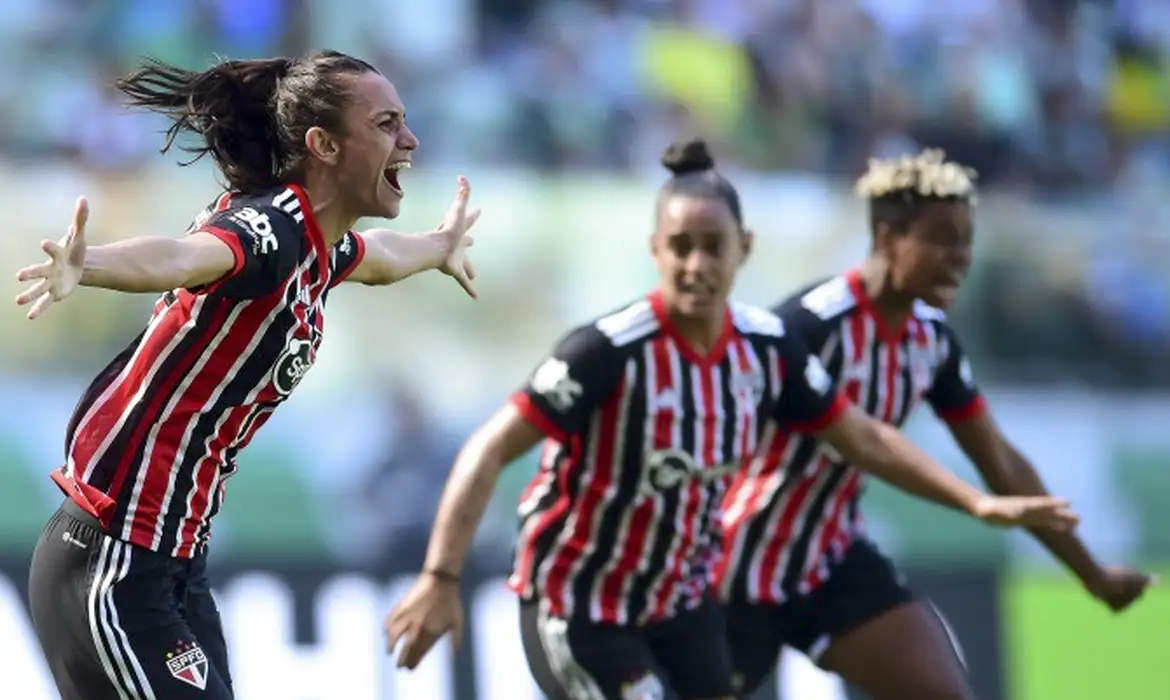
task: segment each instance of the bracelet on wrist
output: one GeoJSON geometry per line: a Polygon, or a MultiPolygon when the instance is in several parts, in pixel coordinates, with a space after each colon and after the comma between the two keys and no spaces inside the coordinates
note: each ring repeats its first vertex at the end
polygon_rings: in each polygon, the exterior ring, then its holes
{"type": "Polygon", "coordinates": [[[430,576],[438,580],[451,583],[459,583],[461,579],[460,575],[440,569],[430,568],[423,568],[422,573],[430,576]]]}

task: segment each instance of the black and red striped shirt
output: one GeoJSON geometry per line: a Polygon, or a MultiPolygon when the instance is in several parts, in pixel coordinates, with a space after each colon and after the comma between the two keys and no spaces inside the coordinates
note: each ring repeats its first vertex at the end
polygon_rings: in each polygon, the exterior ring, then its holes
{"type": "Polygon", "coordinates": [[[235,457],[294,388],[313,363],[322,337],[324,305],[330,289],[345,279],[360,262],[365,248],[360,236],[351,232],[328,249],[303,190],[292,185],[255,195],[223,195],[197,218],[191,230],[211,233],[230,246],[235,258],[232,271],[210,286],[169,291],[157,301],[146,329],[98,375],[79,401],[67,431],[67,461],[52,479],[75,501],[98,518],[112,535],[134,544],[180,558],[190,558],[202,549],[210,534],[210,521],[222,504],[225,481],[236,472],[235,457]]]}
{"type": "MultiPolygon", "coordinates": [[[[841,458],[832,447],[812,437],[793,433],[779,435],[773,443],[761,447],[765,455],[734,481],[723,502],[724,554],[714,574],[721,597],[778,604],[794,595],[805,595],[826,581],[830,562],[841,556],[853,539],[864,536],[864,524],[857,504],[863,485],[862,473],[841,458]]],[[[859,271],[852,271],[797,293],[774,309],[791,332],[799,334],[821,360],[842,394],[869,415],[899,427],[924,400],[945,420],[959,421],[982,412],[985,402],[973,382],[969,361],[943,312],[919,302],[902,328],[887,329],[865,292],[859,271]]]]}
{"type": "Polygon", "coordinates": [[[523,416],[547,435],[538,472],[523,495],[519,510],[522,522],[511,586],[526,599],[540,599],[556,617],[578,616],[608,624],[641,624],[664,619],[698,603],[709,582],[709,553],[718,547],[718,507],[730,476],[753,456],[761,436],[776,432],[776,419],[817,431],[834,420],[846,406],[831,390],[831,383],[817,359],[767,310],[733,304],[728,310],[723,335],[709,354],[701,355],[678,334],[656,293],[566,335],[512,400],[523,416]]]}

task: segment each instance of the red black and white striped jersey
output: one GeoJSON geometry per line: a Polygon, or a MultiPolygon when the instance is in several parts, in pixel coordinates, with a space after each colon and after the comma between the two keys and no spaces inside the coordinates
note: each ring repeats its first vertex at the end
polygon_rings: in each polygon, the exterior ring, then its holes
{"type": "Polygon", "coordinates": [[[146,329],[98,375],[79,401],[67,431],[65,466],[51,475],[67,495],[98,518],[114,537],[183,559],[201,551],[210,534],[210,521],[223,503],[225,481],[236,472],[235,456],[293,390],[313,363],[322,337],[324,304],[330,289],[345,279],[360,262],[365,248],[360,236],[351,232],[328,249],[303,190],[292,185],[256,195],[223,195],[198,217],[190,230],[211,233],[232,248],[235,264],[229,275],[200,289],[176,289],[159,297],[146,329]]]}
{"type": "MultiPolygon", "coordinates": [[[[770,445],[764,459],[756,461],[735,479],[725,498],[722,522],[725,535],[723,557],[715,569],[716,584],[722,598],[779,603],[793,595],[806,594],[827,580],[829,563],[840,557],[853,539],[864,536],[864,525],[857,505],[863,484],[862,473],[844,460],[832,447],[807,435],[784,435],[770,445]]],[[[865,292],[859,272],[852,271],[797,293],[774,309],[790,332],[798,333],[820,359],[842,393],[868,415],[900,427],[923,400],[944,420],[960,421],[982,411],[985,404],[973,381],[969,362],[943,312],[919,302],[902,329],[887,329],[865,292]]]]}
{"type": "Polygon", "coordinates": [[[720,341],[703,356],[679,335],[657,293],[565,335],[512,401],[524,417],[547,435],[537,473],[520,500],[521,531],[510,585],[526,599],[539,598],[556,617],[577,616],[608,624],[641,624],[664,619],[698,603],[710,580],[710,552],[718,547],[718,508],[730,476],[752,457],[760,440],[775,431],[776,420],[817,431],[835,420],[848,405],[835,394],[821,364],[775,315],[759,308],[731,304],[720,341]]]}

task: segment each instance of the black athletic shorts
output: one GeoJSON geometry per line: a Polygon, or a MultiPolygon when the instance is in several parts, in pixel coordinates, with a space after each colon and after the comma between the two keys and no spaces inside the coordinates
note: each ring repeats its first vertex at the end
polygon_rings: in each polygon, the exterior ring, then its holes
{"type": "Polygon", "coordinates": [[[668,621],[640,627],[609,625],[579,620],[565,620],[546,616],[539,602],[522,602],[520,612],[521,634],[530,669],[541,690],[551,700],[682,700],[733,696],[731,664],[722,616],[715,599],[708,599],[695,609],[683,612],[668,621]]]}
{"type": "Polygon", "coordinates": [[[816,663],[835,637],[841,636],[877,617],[914,599],[913,594],[903,583],[893,564],[869,540],[855,540],[843,557],[830,567],[827,581],[808,595],[793,594],[781,605],[733,600],[725,602],[724,608],[737,685],[745,696],[757,688],[776,664],[783,644],[798,649],[816,663]]]}
{"type": "Polygon", "coordinates": [[[212,598],[205,572],[205,554],[189,560],[171,558],[105,535],[98,521],[69,500],[50,519],[37,543],[30,572],[29,596],[34,627],[63,700],[232,700],[226,647],[218,610],[212,598]]]}

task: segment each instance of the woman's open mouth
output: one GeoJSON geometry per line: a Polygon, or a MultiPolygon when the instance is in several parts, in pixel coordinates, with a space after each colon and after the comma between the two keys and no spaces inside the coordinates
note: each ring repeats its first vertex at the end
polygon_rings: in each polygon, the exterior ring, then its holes
{"type": "Polygon", "coordinates": [[[404,194],[399,181],[399,171],[411,168],[411,161],[398,161],[385,168],[383,172],[383,178],[395,194],[401,197],[404,194]]]}

